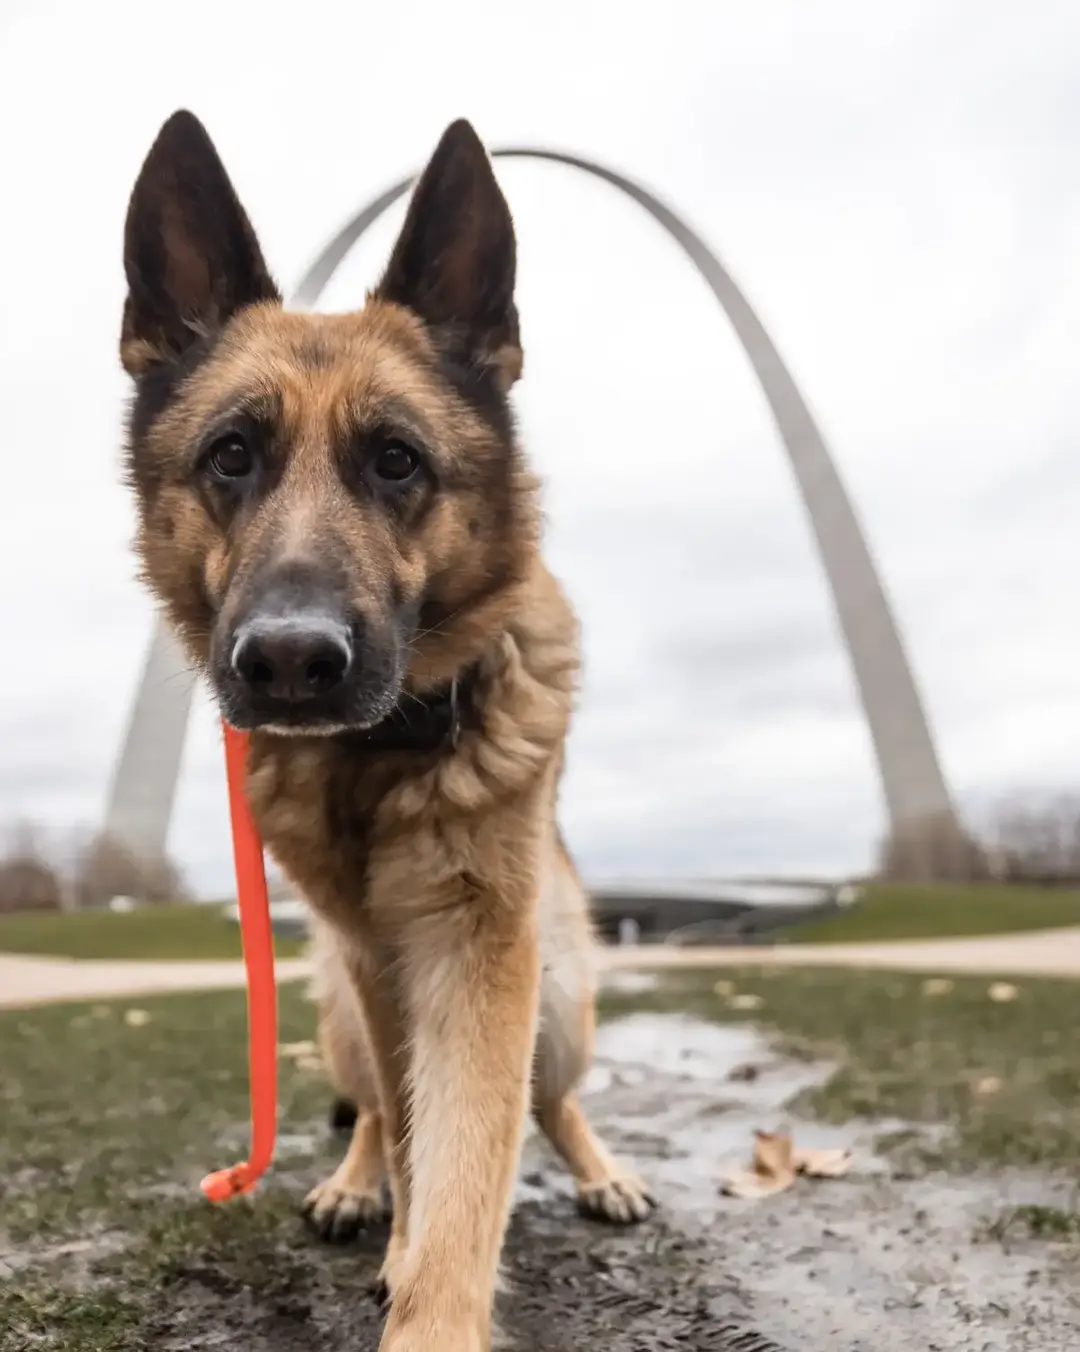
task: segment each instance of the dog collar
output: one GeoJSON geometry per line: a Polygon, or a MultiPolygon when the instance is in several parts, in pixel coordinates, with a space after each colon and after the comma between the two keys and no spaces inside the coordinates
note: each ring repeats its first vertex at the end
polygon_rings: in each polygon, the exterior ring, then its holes
{"type": "Polygon", "coordinates": [[[370,752],[399,751],[422,753],[436,751],[445,746],[456,747],[460,738],[463,696],[463,683],[469,685],[467,678],[455,677],[450,683],[420,696],[405,695],[391,713],[372,728],[349,734],[350,742],[370,752]]]}

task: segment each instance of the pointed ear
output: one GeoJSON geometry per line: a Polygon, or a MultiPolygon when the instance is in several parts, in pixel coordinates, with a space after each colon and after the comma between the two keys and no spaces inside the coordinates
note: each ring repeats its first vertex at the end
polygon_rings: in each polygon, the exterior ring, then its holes
{"type": "Polygon", "coordinates": [[[253,230],[206,130],[190,112],[178,111],[164,124],[142,167],[131,198],[126,219],[124,261],[129,290],[125,304],[121,342],[121,360],[126,370],[135,377],[156,365],[178,359],[195,340],[220,328],[239,308],[255,302],[281,299],[265,264],[253,230]]]}
{"type": "Polygon", "coordinates": [[[460,119],[447,128],[413,193],[406,219],[376,296],[411,309],[432,328],[447,330],[455,342],[466,345],[469,358],[492,368],[504,390],[521,374],[522,357],[514,297],[516,250],[512,218],[483,145],[469,122],[460,119]]]}

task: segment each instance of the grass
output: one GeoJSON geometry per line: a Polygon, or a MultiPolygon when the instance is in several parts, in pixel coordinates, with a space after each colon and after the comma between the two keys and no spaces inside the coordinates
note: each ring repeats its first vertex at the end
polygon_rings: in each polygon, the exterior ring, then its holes
{"type": "MultiPolygon", "coordinates": [[[[379,1244],[339,1251],[311,1244],[297,1220],[298,1201],[340,1153],[323,1126],[330,1095],[324,1078],[303,1059],[282,1058],[280,1146],[274,1169],[251,1206],[241,1201],[214,1209],[200,1199],[197,1182],[208,1169],[242,1158],[247,1145],[246,1017],[242,991],[0,1013],[0,1347],[5,1352],[145,1352],[161,1346],[201,1346],[185,1323],[195,1308],[237,1346],[300,1346],[327,1298],[360,1317],[379,1262],[379,1244]],[[271,1314],[297,1341],[266,1341],[252,1322],[252,1309],[271,1314]],[[129,1022],[125,1015],[135,1007],[150,1016],[129,1022]]],[[[828,1055],[839,1067],[830,1082],[805,1096],[798,1109],[832,1122],[895,1118],[914,1127],[891,1142],[897,1163],[959,1170],[1032,1165],[1070,1179],[1080,1173],[1080,1025],[1075,1016],[1077,985],[1058,981],[1016,982],[1014,999],[991,1000],[989,981],[972,978],[929,985],[919,976],[827,970],[773,971],[676,972],[646,994],[608,993],[600,1004],[604,1018],[639,1009],[687,1010],[712,1020],[762,1024],[796,1055],[828,1055]]],[[[1080,1239],[1080,1218],[1052,1208],[1011,1210],[995,1222],[1002,1235],[1080,1239]]],[[[280,990],[281,1042],[310,1039],[314,1013],[298,984],[280,990]]]]}
{"type": "Polygon", "coordinates": [[[1028,1204],[1007,1209],[1002,1215],[988,1224],[980,1237],[1005,1243],[1015,1238],[1067,1242],[1080,1240],[1080,1213],[1057,1207],[1035,1204],[1028,1204]]]}
{"type": "MultiPolygon", "coordinates": [[[[854,907],[826,918],[774,933],[777,940],[799,943],[863,942],[1014,933],[1080,925],[1080,892],[991,884],[968,886],[870,884],[854,907]]],[[[210,960],[240,957],[239,929],[223,920],[217,905],[176,904],[143,908],[127,914],[97,911],[0,916],[0,952],[91,959],[210,960]]],[[[303,951],[302,941],[290,937],[275,940],[278,957],[294,956],[303,951]]]]}
{"type": "MultiPolygon", "coordinates": [[[[901,940],[1033,931],[1080,924],[1080,892],[991,884],[972,886],[870,884],[854,907],[824,919],[775,933],[777,941],[819,943],[901,940]]],[[[240,957],[239,929],[223,920],[217,905],[176,904],[141,908],[128,914],[97,911],[0,916],[0,952],[91,959],[210,960],[240,957]]],[[[281,937],[275,942],[278,957],[295,956],[303,950],[302,940],[281,937]]]]}
{"type": "Polygon", "coordinates": [[[776,939],[800,943],[869,942],[985,935],[1032,931],[1080,925],[1080,892],[1059,889],[997,884],[957,885],[929,884],[919,885],[869,884],[854,907],[775,935],[776,939]]]}
{"type": "MultiPolygon", "coordinates": [[[[144,907],[128,913],[93,910],[66,914],[34,913],[0,916],[0,952],[89,959],[193,960],[233,959],[242,956],[239,928],[223,919],[219,905],[174,904],[144,907]]],[[[294,956],[302,951],[302,941],[290,938],[277,938],[275,946],[278,957],[294,956]]]]}
{"type": "MultiPolygon", "coordinates": [[[[168,1305],[176,1285],[213,1286],[221,1298],[250,1290],[287,1307],[301,1249],[311,1246],[297,1220],[298,1193],[328,1170],[340,1148],[321,1130],[329,1094],[323,1075],[285,1057],[281,1067],[281,1138],[275,1174],[260,1189],[258,1203],[210,1207],[200,1198],[198,1182],[208,1169],[241,1159],[247,1147],[246,1013],[241,991],[92,1006],[69,1005],[0,1015],[0,1179],[0,1350],[16,1352],[32,1348],[60,1352],[143,1352],[164,1342],[154,1322],[156,1299],[168,1305]],[[30,1253],[36,1260],[4,1282],[5,1252],[30,1253]],[[289,1178],[299,1136],[305,1176],[289,1178]],[[132,1027],[124,1017],[134,1007],[150,1015],[132,1027]]],[[[298,984],[280,990],[281,1041],[311,1038],[313,1012],[298,984]]],[[[329,1251],[320,1280],[357,1281],[357,1256],[329,1251]]],[[[371,1254],[372,1280],[378,1259],[371,1254]]]]}

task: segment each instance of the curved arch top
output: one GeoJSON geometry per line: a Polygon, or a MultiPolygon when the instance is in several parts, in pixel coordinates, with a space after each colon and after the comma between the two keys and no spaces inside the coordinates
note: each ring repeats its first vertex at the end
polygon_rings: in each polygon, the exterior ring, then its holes
{"type": "MultiPolygon", "coordinates": [[[[819,430],[799,390],[755,312],[711,249],[672,208],[635,181],[591,159],[559,151],[530,147],[506,147],[492,151],[494,158],[541,160],[570,167],[612,185],[647,211],[685,252],[727,315],[752,365],[785,446],[827,578],[871,737],[892,830],[931,818],[959,837],[959,828],[919,693],[887,598],[858,520],[819,430]]],[[[163,851],[168,828],[168,816],[149,832],[145,820],[146,789],[136,772],[146,773],[146,756],[136,754],[132,745],[153,734],[144,707],[151,682],[166,703],[174,690],[176,707],[154,712],[168,724],[186,724],[189,684],[178,669],[176,682],[162,681],[163,654],[174,653],[174,663],[183,661],[160,621],[115,779],[106,826],[125,839],[139,822],[137,846],[163,851]]],[[[414,176],[397,182],[364,207],[330,239],[300,280],[288,302],[297,308],[312,308],[358,239],[413,185],[414,176]]],[[[168,756],[157,755],[155,777],[162,780],[170,774],[173,787],[179,774],[179,743],[172,735],[168,756]]],[[[156,799],[171,808],[172,794],[159,792],[156,799]]]]}
{"type": "MultiPolygon", "coordinates": [[[[954,812],[920,697],[886,594],[852,506],[818,428],[791,375],[759,319],[716,255],[674,210],[641,185],[596,161],[560,151],[526,147],[506,147],[492,151],[494,158],[531,159],[566,165],[610,184],[644,208],[683,249],[726,313],[753,367],[786,448],[830,588],[872,740],[890,818],[894,824],[954,812]]],[[[351,219],[329,241],[296,286],[291,303],[305,309],[314,306],[341,263],[369,227],[411,187],[413,177],[394,184],[351,219]]]]}

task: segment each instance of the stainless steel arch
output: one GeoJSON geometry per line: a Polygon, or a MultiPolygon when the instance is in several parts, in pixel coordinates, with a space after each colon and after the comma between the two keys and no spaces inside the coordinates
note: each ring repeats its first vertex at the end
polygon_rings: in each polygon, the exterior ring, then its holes
{"type": "MultiPolygon", "coordinates": [[[[764,327],[718,258],[676,212],[636,182],[592,160],[562,152],[528,147],[495,149],[494,157],[541,160],[568,166],[611,184],[646,210],[684,250],[726,313],[755,371],[787,451],[827,577],[871,736],[893,833],[933,820],[940,837],[962,837],[913,675],[881,581],[846,491],[811,413],[764,327]]],[[[108,828],[140,850],[164,849],[174,786],[179,774],[181,730],[187,719],[190,692],[182,672],[181,659],[160,621],[120,759],[107,818],[108,828]],[[141,753],[132,744],[147,738],[158,742],[158,754],[141,753]],[[160,668],[170,652],[176,669],[173,681],[160,668]],[[163,813],[151,824],[146,809],[151,802],[163,813]],[[156,787],[148,793],[151,774],[156,787]]],[[[393,185],[362,210],[331,239],[301,279],[289,302],[296,307],[312,308],[344,258],[369,227],[411,187],[412,177],[393,185]]]]}

